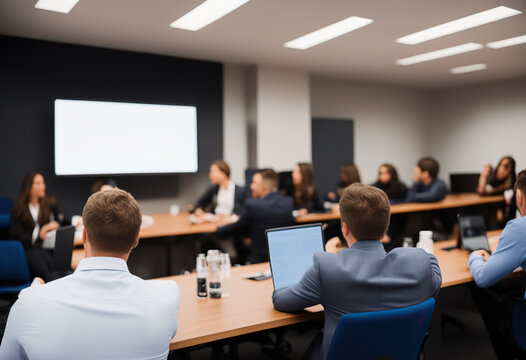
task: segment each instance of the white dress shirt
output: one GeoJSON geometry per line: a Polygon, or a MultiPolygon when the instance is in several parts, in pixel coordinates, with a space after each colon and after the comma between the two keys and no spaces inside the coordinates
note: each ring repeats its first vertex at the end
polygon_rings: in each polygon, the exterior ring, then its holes
{"type": "Polygon", "coordinates": [[[214,211],[215,214],[230,215],[234,212],[235,198],[235,182],[230,181],[228,185],[227,189],[219,187],[217,195],[217,204],[214,211]]]}
{"type": "Polygon", "coordinates": [[[167,359],[170,341],[175,335],[177,328],[177,312],[179,304],[179,288],[175,282],[166,280],[144,280],[129,273],[126,262],[120,258],[106,257],[90,257],[82,260],[73,274],[46,284],[34,284],[21,292],[10,312],[4,336],[0,348],[0,360],[31,359],[113,359],[167,359]]]}

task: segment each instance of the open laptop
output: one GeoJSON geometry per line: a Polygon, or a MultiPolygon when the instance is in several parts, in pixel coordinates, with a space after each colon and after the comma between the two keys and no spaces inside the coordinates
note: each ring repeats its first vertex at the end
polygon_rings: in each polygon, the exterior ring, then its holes
{"type": "Polygon", "coordinates": [[[310,224],[306,225],[278,228],[266,230],[266,236],[268,244],[271,269],[272,273],[274,289],[276,290],[290,286],[300,281],[306,270],[313,264],[313,253],[325,251],[322,224],[310,224]]]}
{"type": "Polygon", "coordinates": [[[481,249],[486,251],[491,254],[490,248],[486,233],[486,229],[484,219],[482,215],[459,215],[458,218],[460,234],[460,241],[462,246],[465,250],[472,251],[481,249]]]}
{"type": "Polygon", "coordinates": [[[67,271],[71,270],[71,265],[72,255],[74,244],[75,226],[66,226],[60,228],[56,231],[56,235],[55,246],[53,256],[53,271],[67,271]]]}
{"type": "Polygon", "coordinates": [[[451,193],[469,193],[476,192],[480,175],[479,173],[450,173],[450,183],[451,193]]]}

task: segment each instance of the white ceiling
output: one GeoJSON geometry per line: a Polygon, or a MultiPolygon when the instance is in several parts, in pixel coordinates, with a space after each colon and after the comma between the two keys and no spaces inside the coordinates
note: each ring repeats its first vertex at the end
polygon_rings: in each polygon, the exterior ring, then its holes
{"type": "Polygon", "coordinates": [[[526,34],[526,1],[522,0],[303,0],[253,0],[214,23],[196,32],[170,28],[169,24],[198,5],[203,0],[81,0],[68,15],[36,9],[36,0],[0,0],[0,34],[151,53],[248,65],[268,65],[307,71],[311,74],[367,81],[407,85],[426,88],[439,88],[492,81],[526,76],[526,44],[496,50],[487,48],[468,53],[409,66],[395,65],[396,59],[470,42],[485,43],[526,34]],[[501,5],[520,10],[523,14],[417,45],[396,44],[396,38],[439,24],[501,5]],[[353,15],[374,19],[374,23],[356,31],[304,51],[285,48],[282,44],[307,33],[353,15]],[[449,68],[486,62],[488,70],[458,75],[449,74],[449,68]]]}

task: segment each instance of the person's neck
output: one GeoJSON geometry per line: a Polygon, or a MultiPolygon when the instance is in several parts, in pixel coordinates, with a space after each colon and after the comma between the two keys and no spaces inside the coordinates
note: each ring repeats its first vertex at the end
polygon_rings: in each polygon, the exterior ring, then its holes
{"type": "Polygon", "coordinates": [[[430,178],[425,178],[427,179],[423,179],[421,182],[424,186],[428,186],[432,183],[434,179],[430,178]]]}
{"type": "Polygon", "coordinates": [[[33,206],[35,206],[39,204],[39,198],[37,197],[30,197],[30,199],[29,203],[33,206]]]}
{"type": "Polygon", "coordinates": [[[129,253],[125,254],[117,254],[112,252],[96,251],[90,248],[85,246],[85,258],[96,257],[111,257],[123,259],[126,263],[129,257],[129,253]]]}
{"type": "Polygon", "coordinates": [[[227,190],[229,186],[230,182],[230,179],[227,179],[223,181],[219,184],[220,189],[221,188],[227,190]]]}

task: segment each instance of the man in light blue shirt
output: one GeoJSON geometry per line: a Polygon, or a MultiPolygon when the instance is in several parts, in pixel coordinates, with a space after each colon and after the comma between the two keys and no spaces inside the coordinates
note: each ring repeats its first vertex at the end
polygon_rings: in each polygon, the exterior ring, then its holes
{"type": "Polygon", "coordinates": [[[498,357],[504,359],[513,358],[514,345],[511,341],[511,334],[507,331],[511,317],[511,312],[514,298],[518,296],[524,296],[524,278],[509,279],[505,284],[499,282],[521,265],[526,270],[526,215],[526,170],[522,170],[518,175],[515,186],[516,190],[516,201],[517,207],[522,216],[508,222],[500,237],[496,251],[490,256],[485,250],[476,250],[471,253],[469,259],[469,267],[477,286],[481,288],[493,287],[486,290],[473,288],[473,297],[482,315],[494,349],[498,357]]]}
{"type": "Polygon", "coordinates": [[[121,190],[110,190],[92,195],[88,200],[83,211],[84,228],[83,239],[86,258],[82,260],[73,275],[44,284],[36,280],[31,287],[22,291],[10,312],[5,333],[0,348],[0,360],[30,359],[151,359],[166,359],[169,351],[169,344],[177,329],[177,313],[179,302],[179,288],[174,281],[145,281],[129,273],[126,262],[132,249],[137,246],[142,217],[138,204],[129,193],[121,190]]]}

